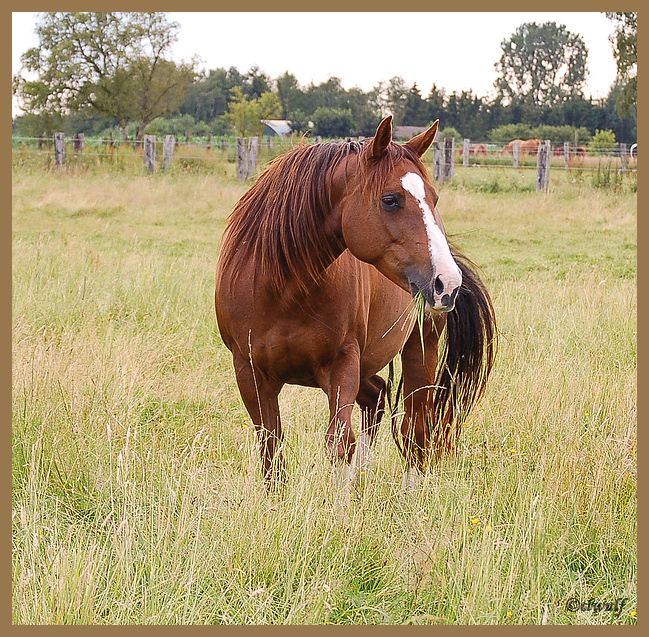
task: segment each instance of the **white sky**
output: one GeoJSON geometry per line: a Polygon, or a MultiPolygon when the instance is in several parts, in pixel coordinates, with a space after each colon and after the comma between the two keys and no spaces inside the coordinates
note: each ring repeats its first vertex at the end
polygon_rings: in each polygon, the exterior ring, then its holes
{"type": "MultiPolygon", "coordinates": [[[[181,24],[179,39],[172,52],[176,61],[198,55],[203,69],[235,66],[243,73],[255,64],[273,79],[287,70],[296,76],[301,85],[324,81],[331,76],[340,77],[345,88],[356,86],[368,91],[380,81],[400,74],[409,86],[416,81],[425,98],[433,83],[449,92],[472,89],[478,96],[493,95],[493,83],[496,77],[494,66],[501,54],[500,42],[511,35],[521,23],[554,21],[583,36],[589,55],[585,96],[604,97],[615,79],[616,67],[609,38],[614,25],[600,12],[443,13],[334,13],[256,13],[169,13],[167,17],[181,24]]],[[[20,54],[37,43],[33,28],[38,13],[12,13],[12,73],[20,69],[20,54]]]]}

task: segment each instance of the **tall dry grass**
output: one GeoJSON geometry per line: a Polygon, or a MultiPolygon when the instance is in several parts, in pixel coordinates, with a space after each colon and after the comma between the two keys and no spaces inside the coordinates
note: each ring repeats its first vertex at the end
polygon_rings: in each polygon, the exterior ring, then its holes
{"type": "Polygon", "coordinates": [[[385,423],[378,437],[369,480],[344,521],[335,516],[323,440],[327,415],[324,395],[315,390],[287,386],[280,399],[287,436],[288,486],[283,495],[267,496],[262,486],[251,426],[236,389],[229,356],[218,335],[213,315],[213,270],[225,217],[244,187],[226,177],[195,175],[140,177],[113,174],[57,175],[15,169],[13,178],[13,621],[26,624],[387,623],[497,624],[634,623],[636,580],[635,422],[636,386],[635,194],[627,191],[614,194],[556,177],[548,196],[513,188],[491,194],[479,184],[488,174],[442,188],[440,208],[454,240],[478,263],[493,294],[501,332],[499,357],[485,397],[464,428],[457,455],[440,463],[412,496],[401,493],[401,463],[385,423]],[[621,612],[568,609],[565,603],[571,599],[626,600],[621,612]]]}

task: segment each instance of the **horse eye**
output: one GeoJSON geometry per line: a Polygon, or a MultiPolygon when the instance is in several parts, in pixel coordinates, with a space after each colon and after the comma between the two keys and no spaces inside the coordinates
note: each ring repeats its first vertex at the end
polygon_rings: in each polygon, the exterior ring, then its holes
{"type": "Polygon", "coordinates": [[[394,194],[386,194],[381,197],[381,205],[384,210],[389,211],[393,211],[397,210],[400,206],[400,202],[398,197],[394,194]]]}

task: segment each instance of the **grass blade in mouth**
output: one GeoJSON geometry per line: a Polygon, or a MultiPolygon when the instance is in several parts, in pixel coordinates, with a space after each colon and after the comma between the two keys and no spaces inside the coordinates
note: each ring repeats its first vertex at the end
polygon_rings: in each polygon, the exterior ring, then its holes
{"type": "Polygon", "coordinates": [[[414,309],[416,316],[420,337],[422,352],[422,356],[424,352],[424,324],[426,317],[426,304],[427,302],[422,292],[418,291],[414,297],[414,309]]]}

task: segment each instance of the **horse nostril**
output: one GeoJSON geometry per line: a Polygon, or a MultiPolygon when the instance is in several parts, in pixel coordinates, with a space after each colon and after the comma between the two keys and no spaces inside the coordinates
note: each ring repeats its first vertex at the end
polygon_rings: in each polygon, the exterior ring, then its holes
{"type": "Polygon", "coordinates": [[[444,285],[441,279],[441,276],[437,275],[439,276],[435,277],[434,284],[434,289],[436,294],[441,295],[444,291],[444,285]]]}

